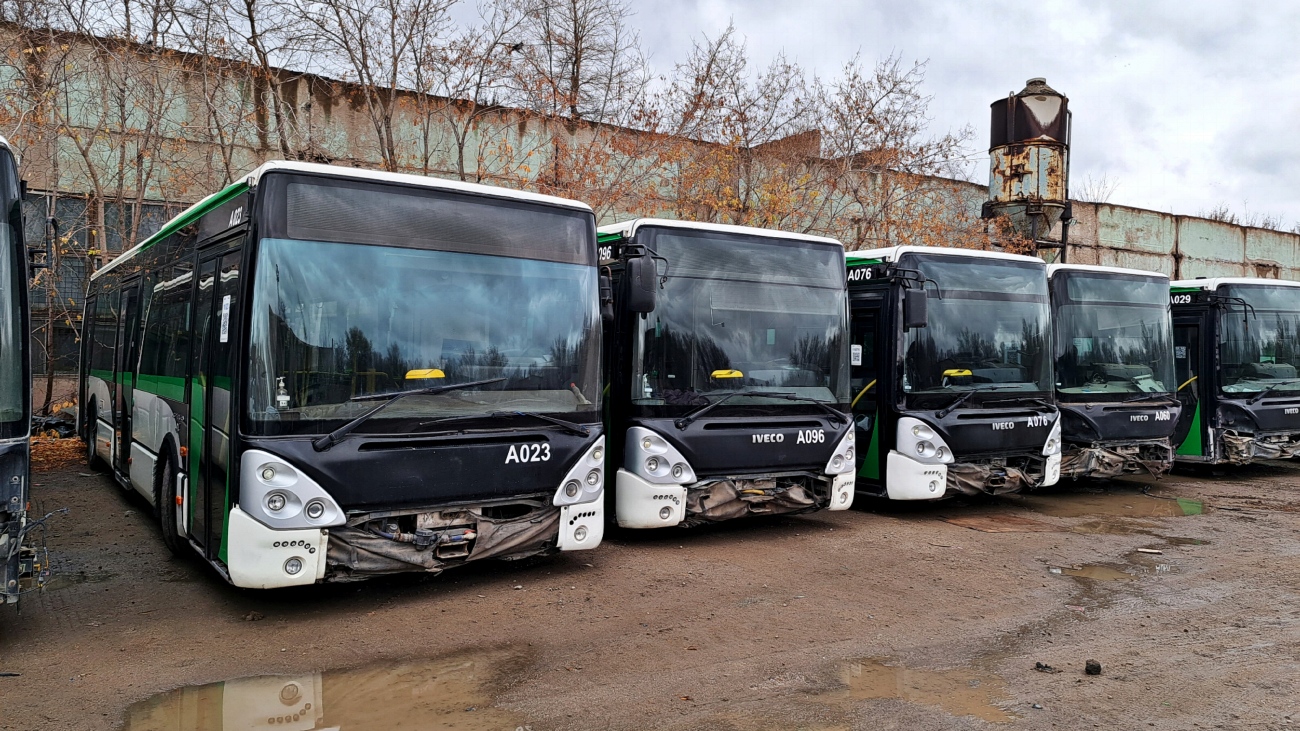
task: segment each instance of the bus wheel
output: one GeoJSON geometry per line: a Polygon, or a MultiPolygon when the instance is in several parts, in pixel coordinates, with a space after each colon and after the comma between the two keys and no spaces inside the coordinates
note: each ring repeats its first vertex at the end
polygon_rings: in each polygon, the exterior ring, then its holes
{"type": "Polygon", "coordinates": [[[155,486],[155,501],[163,542],[174,555],[181,556],[183,541],[177,529],[177,506],[176,480],[177,472],[173,457],[169,454],[165,454],[161,461],[155,486]]]}
{"type": "Polygon", "coordinates": [[[88,416],[86,422],[86,432],[83,436],[86,447],[86,464],[92,471],[103,471],[107,465],[97,454],[95,445],[97,432],[97,410],[93,401],[88,410],[88,416]]]}

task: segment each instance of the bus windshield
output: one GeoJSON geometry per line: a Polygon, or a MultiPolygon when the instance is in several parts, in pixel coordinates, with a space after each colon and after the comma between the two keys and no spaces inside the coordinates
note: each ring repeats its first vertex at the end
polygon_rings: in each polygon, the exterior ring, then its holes
{"type": "Polygon", "coordinates": [[[355,397],[497,379],[493,383],[400,399],[365,423],[358,431],[391,432],[411,429],[433,417],[486,415],[501,411],[598,413],[599,322],[596,269],[587,265],[457,252],[289,239],[264,239],[259,243],[250,333],[247,402],[252,431],[262,434],[298,434],[327,432],[375,407],[378,402],[355,397]]]}
{"type": "Polygon", "coordinates": [[[1066,270],[1059,275],[1063,280],[1053,282],[1057,300],[1055,325],[1057,390],[1063,397],[1102,401],[1119,401],[1140,393],[1167,394],[1174,391],[1172,330],[1168,310],[1168,280],[1163,278],[1066,270]]]}
{"type": "Polygon", "coordinates": [[[914,408],[926,408],[952,401],[952,395],[974,390],[992,394],[976,396],[982,399],[1003,398],[1026,393],[1045,394],[1051,390],[1051,363],[1048,345],[1050,313],[1044,264],[1006,259],[908,254],[900,259],[900,268],[918,271],[927,281],[925,287],[928,294],[927,327],[908,330],[905,335],[903,390],[914,408]]]}
{"type": "Polygon", "coordinates": [[[1229,285],[1219,292],[1225,298],[1220,314],[1220,355],[1222,371],[1222,392],[1227,395],[1242,394],[1257,394],[1267,389],[1272,393],[1295,395],[1300,389],[1300,287],[1247,285],[1229,285]]]}
{"type": "Polygon", "coordinates": [[[764,391],[836,403],[847,401],[846,302],[842,248],[824,243],[685,229],[645,227],[637,240],[667,261],[658,264],[666,279],[658,293],[656,310],[637,320],[641,332],[636,336],[631,399],[642,406],[706,404],[716,395],[753,391],[727,400],[729,405],[790,402],[761,398],[764,391]]]}

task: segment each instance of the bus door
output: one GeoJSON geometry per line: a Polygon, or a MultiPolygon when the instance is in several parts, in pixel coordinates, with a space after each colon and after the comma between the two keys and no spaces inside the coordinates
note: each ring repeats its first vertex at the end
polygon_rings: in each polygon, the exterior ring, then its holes
{"type": "Polygon", "coordinates": [[[139,286],[141,280],[137,278],[123,284],[121,292],[120,311],[121,315],[118,321],[117,343],[114,360],[114,382],[116,386],[113,398],[113,422],[115,429],[115,440],[112,466],[121,475],[129,475],[128,461],[130,456],[131,430],[134,397],[135,369],[138,364],[138,352],[139,286]]]}
{"type": "Polygon", "coordinates": [[[864,302],[854,302],[850,327],[850,387],[851,409],[855,427],[855,442],[859,456],[858,478],[879,482],[882,475],[879,441],[879,396],[881,392],[879,360],[879,336],[882,330],[882,308],[879,300],[864,302]]]}
{"type": "Polygon", "coordinates": [[[196,285],[194,335],[192,361],[189,471],[191,488],[187,507],[191,537],[202,546],[208,558],[224,560],[223,538],[230,486],[233,416],[232,379],[237,370],[235,362],[238,317],[236,309],[239,289],[240,251],[228,251],[200,261],[196,285]]]}
{"type": "Polygon", "coordinates": [[[1175,317],[1173,330],[1175,353],[1175,379],[1177,383],[1177,397],[1182,408],[1172,441],[1177,455],[1183,456],[1200,457],[1206,454],[1203,443],[1205,432],[1203,401],[1202,396],[1207,385],[1203,379],[1203,363],[1208,360],[1202,350],[1206,345],[1204,321],[1206,316],[1201,313],[1175,317]]]}

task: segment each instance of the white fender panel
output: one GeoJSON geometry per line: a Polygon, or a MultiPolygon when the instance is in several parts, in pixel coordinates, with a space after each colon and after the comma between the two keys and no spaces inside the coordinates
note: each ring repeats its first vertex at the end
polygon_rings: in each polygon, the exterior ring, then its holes
{"type": "Polygon", "coordinates": [[[598,546],[602,540],[605,521],[604,512],[604,501],[603,495],[592,502],[564,506],[560,508],[560,525],[557,545],[561,551],[589,550],[598,546]]]}
{"type": "Polygon", "coordinates": [[[626,528],[655,528],[675,526],[685,518],[686,488],[678,485],[655,485],[621,468],[616,472],[615,504],[617,525],[626,528]],[[667,517],[660,517],[664,508],[668,508],[667,517]]]}
{"type": "Polygon", "coordinates": [[[1056,454],[1047,458],[1044,473],[1044,477],[1042,486],[1052,486],[1059,482],[1061,470],[1061,454],[1056,454]]]}
{"type": "Polygon", "coordinates": [[[847,510],[853,503],[855,492],[855,473],[850,473],[835,475],[832,482],[830,503],[827,509],[832,511],[841,510],[847,510]]]}
{"type": "Polygon", "coordinates": [[[131,483],[136,491],[140,493],[151,505],[155,502],[154,485],[155,467],[157,459],[156,455],[137,442],[132,441],[130,449],[130,457],[129,474],[131,483]]]}
{"type": "Polygon", "coordinates": [[[328,531],[318,529],[274,530],[255,520],[235,505],[230,511],[227,559],[227,568],[232,584],[246,588],[272,588],[310,584],[324,577],[328,531]],[[287,574],[283,565],[293,556],[303,562],[303,569],[296,575],[287,574]]]}
{"type": "Polygon", "coordinates": [[[946,491],[946,474],[947,466],[942,464],[924,464],[909,458],[895,450],[891,450],[887,457],[886,484],[888,497],[893,500],[929,500],[943,497],[946,491]]]}

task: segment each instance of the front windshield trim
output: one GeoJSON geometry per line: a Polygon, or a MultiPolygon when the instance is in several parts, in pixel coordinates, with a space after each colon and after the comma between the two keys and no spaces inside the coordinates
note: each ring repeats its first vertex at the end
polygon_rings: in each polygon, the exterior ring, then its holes
{"type": "Polygon", "coordinates": [[[268,238],[257,241],[250,310],[249,361],[241,423],[250,436],[316,436],[336,430],[375,406],[373,398],[407,391],[507,376],[507,382],[435,394],[414,393],[356,427],[355,433],[368,435],[406,433],[432,418],[513,411],[560,414],[578,421],[596,421],[600,416],[599,369],[600,335],[596,272],[592,266],[514,257],[363,244],[268,238]]]}
{"type": "Polygon", "coordinates": [[[1268,396],[1293,398],[1300,393],[1300,287],[1260,283],[1234,283],[1220,288],[1220,297],[1239,298],[1248,308],[1235,301],[1219,313],[1220,396],[1231,399],[1253,397],[1269,390],[1268,396]]]}
{"type": "Polygon", "coordinates": [[[1070,402],[1125,402],[1140,394],[1155,398],[1173,393],[1176,387],[1173,360],[1172,322],[1169,309],[1168,286],[1162,277],[1096,272],[1089,271],[1059,274],[1052,279],[1056,393],[1059,400],[1070,402]]]}
{"type": "Polygon", "coordinates": [[[940,255],[911,251],[899,257],[899,267],[914,269],[939,288],[928,297],[927,327],[907,330],[904,335],[903,376],[900,391],[902,408],[926,409],[945,406],[956,395],[971,394],[964,403],[978,406],[991,397],[1043,397],[1051,393],[1050,308],[1045,264],[1040,261],[957,255],[940,255]]]}
{"type": "Polygon", "coordinates": [[[825,404],[848,402],[848,314],[842,247],[821,242],[679,228],[645,226],[637,232],[637,242],[667,259],[667,278],[655,311],[637,319],[633,339],[633,373],[629,387],[631,403],[643,412],[682,411],[741,389],[756,391],[732,398],[711,413],[720,414],[757,406],[804,409],[810,406],[779,398],[780,404],[762,404],[762,389],[790,393],[825,404]]]}

